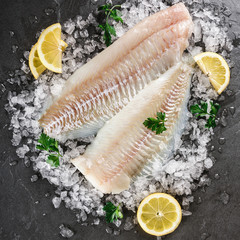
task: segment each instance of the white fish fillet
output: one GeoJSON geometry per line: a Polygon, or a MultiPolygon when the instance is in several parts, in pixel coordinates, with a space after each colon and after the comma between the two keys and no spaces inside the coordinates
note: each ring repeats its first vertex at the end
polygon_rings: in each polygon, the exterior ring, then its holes
{"type": "Polygon", "coordinates": [[[191,68],[183,63],[180,63],[170,69],[158,79],[153,81],[135,96],[132,101],[104,125],[99,131],[95,139],[82,156],[72,160],[72,162],[85,176],[92,184],[95,187],[104,193],[118,193],[129,188],[132,177],[133,178],[141,173],[149,174],[153,163],[169,156],[169,154],[174,147],[175,139],[180,137],[181,132],[186,122],[187,108],[187,103],[189,94],[190,82],[191,68]],[[166,116],[166,121],[165,125],[167,130],[158,135],[145,127],[142,123],[149,117],[156,117],[157,112],[165,112],[166,116]]]}
{"type": "Polygon", "coordinates": [[[158,77],[175,64],[181,60],[182,53],[188,45],[188,39],[192,32],[193,24],[189,13],[184,4],[181,3],[157,13],[147,18],[138,24],[110,46],[90,61],[75,72],[68,80],[61,95],[50,107],[43,115],[39,121],[46,134],[61,141],[71,138],[84,137],[96,133],[104,124],[108,120],[118,112],[142,89],[150,82],[158,77]]]}

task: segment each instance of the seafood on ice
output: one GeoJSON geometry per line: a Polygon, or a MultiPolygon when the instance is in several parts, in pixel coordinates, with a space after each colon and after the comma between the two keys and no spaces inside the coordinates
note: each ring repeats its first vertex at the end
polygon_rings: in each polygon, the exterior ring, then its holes
{"type": "Polygon", "coordinates": [[[180,61],[184,50],[188,45],[188,38],[192,34],[193,26],[192,20],[184,4],[179,3],[148,17],[131,29],[114,43],[76,71],[67,81],[61,94],[45,112],[39,121],[46,134],[60,141],[87,136],[94,134],[110,119],[122,109],[143,89],[152,81],[158,78],[170,68],[180,61]]]}
{"type": "Polygon", "coordinates": [[[189,95],[190,83],[192,68],[183,63],[178,63],[157,79],[150,83],[132,99],[133,100],[103,126],[99,131],[93,142],[87,149],[84,154],[71,161],[84,175],[92,184],[95,187],[104,193],[118,193],[129,188],[132,179],[140,174],[143,175],[151,175],[154,164],[169,157],[177,145],[187,120],[187,104],[189,95]],[[165,126],[167,130],[158,135],[154,132],[146,128],[142,123],[149,117],[156,117],[157,112],[164,112],[166,117],[165,126]]]}

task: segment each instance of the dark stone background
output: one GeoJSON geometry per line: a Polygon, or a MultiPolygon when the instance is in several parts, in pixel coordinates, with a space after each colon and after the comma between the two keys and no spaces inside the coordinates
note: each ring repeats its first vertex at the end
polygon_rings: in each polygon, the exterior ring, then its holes
{"type": "MultiPolygon", "coordinates": [[[[99,226],[81,226],[76,220],[74,212],[67,209],[62,205],[59,209],[54,209],[51,201],[55,188],[45,180],[39,180],[33,183],[29,180],[34,173],[32,169],[24,166],[23,161],[18,159],[15,152],[15,148],[11,146],[12,133],[8,129],[9,117],[4,109],[7,99],[7,91],[0,94],[0,109],[1,113],[0,122],[1,133],[0,142],[1,155],[0,160],[0,240],[7,240],[41,240],[45,239],[50,240],[63,239],[59,234],[59,225],[63,223],[70,227],[76,234],[70,239],[76,240],[99,239],[126,239],[157,239],[144,233],[138,226],[129,232],[123,231],[120,236],[114,236],[107,234],[105,230],[107,225],[102,221],[99,226]],[[10,166],[9,162],[15,160],[19,162],[16,166],[10,166]],[[51,194],[49,198],[44,197],[47,192],[51,194]],[[34,203],[39,200],[39,204],[34,203]]],[[[232,59],[235,63],[230,84],[228,89],[233,90],[233,95],[229,97],[223,94],[226,98],[221,104],[221,111],[232,106],[236,107],[236,113],[227,117],[228,126],[215,128],[215,137],[212,143],[218,150],[219,144],[217,140],[220,136],[226,138],[226,142],[222,147],[224,151],[220,154],[217,150],[213,153],[217,160],[209,174],[212,179],[212,184],[203,193],[200,189],[194,193],[196,200],[199,196],[203,199],[201,204],[192,203],[190,210],[194,214],[188,217],[184,217],[180,226],[174,233],[164,238],[170,240],[182,239],[187,240],[203,239],[218,240],[240,240],[240,156],[240,122],[240,106],[239,89],[240,85],[238,77],[240,67],[239,58],[240,51],[238,47],[239,39],[234,40],[235,47],[232,53],[232,59]],[[230,202],[225,206],[219,199],[219,195],[225,191],[230,195],[230,202]],[[213,178],[217,172],[220,176],[219,181],[213,178]]],[[[19,61],[24,51],[29,50],[36,40],[35,36],[36,32],[56,22],[58,4],[53,0],[0,0],[0,82],[6,86],[7,90],[17,89],[6,82],[10,70],[19,69],[21,65],[19,61]],[[48,16],[43,11],[48,8],[55,9],[54,13],[48,16]],[[11,45],[18,44],[19,48],[16,53],[12,53],[11,45]],[[33,24],[28,20],[37,15],[38,22],[33,24]],[[15,35],[10,37],[9,31],[13,31],[15,35]]],[[[60,0],[61,22],[78,14],[85,16],[92,10],[97,7],[88,0],[60,0]]],[[[229,20],[232,24],[230,35],[232,38],[240,32],[240,0],[215,0],[219,4],[225,3],[233,13],[229,20]]]]}

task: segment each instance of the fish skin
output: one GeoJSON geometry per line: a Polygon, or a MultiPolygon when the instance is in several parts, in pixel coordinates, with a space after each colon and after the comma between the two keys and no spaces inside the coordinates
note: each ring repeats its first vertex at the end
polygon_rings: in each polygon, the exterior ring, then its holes
{"type": "Polygon", "coordinates": [[[129,188],[131,181],[140,175],[149,175],[158,162],[169,157],[176,146],[175,143],[175,137],[179,139],[186,123],[187,107],[190,85],[190,79],[192,68],[185,64],[180,63],[170,69],[158,79],[153,81],[135,96],[133,100],[111,119],[99,131],[93,142],[88,147],[84,154],[72,160],[72,162],[81,172],[92,185],[104,193],[119,193],[129,188]],[[157,112],[165,112],[166,116],[166,120],[165,125],[167,130],[158,135],[145,127],[142,123],[149,117],[156,117],[157,112]]]}
{"type": "Polygon", "coordinates": [[[90,61],[75,72],[68,80],[61,95],[46,111],[39,120],[39,124],[43,127],[46,134],[60,141],[64,141],[71,138],[85,137],[94,134],[112,117],[131,101],[132,98],[150,82],[157,78],[169,68],[181,60],[182,53],[188,45],[188,39],[192,32],[193,24],[189,13],[184,4],[180,3],[159,12],[145,19],[127,32],[127,33],[90,61]]]}

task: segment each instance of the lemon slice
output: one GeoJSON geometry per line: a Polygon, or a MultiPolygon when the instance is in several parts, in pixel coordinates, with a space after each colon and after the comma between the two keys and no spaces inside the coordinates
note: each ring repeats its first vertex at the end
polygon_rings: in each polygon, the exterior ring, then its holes
{"type": "Polygon", "coordinates": [[[224,59],[223,57],[218,54],[211,52],[205,52],[195,56],[194,59],[197,63],[202,71],[209,77],[211,83],[215,89],[218,93],[219,94],[221,94],[224,89],[228,86],[230,79],[230,71],[228,65],[224,59]]]}
{"type": "Polygon", "coordinates": [[[155,193],[148,196],[143,200],[139,206],[137,214],[137,218],[140,225],[144,231],[152,235],[158,236],[162,236],[168,234],[172,232],[177,228],[181,221],[182,215],[181,207],[175,198],[170,195],[163,193],[155,193]]]}
{"type": "MultiPolygon", "coordinates": [[[[37,48],[37,44],[35,44],[32,48],[29,55],[29,66],[32,73],[35,79],[37,79],[46,68],[42,63],[38,55],[37,48]]],[[[67,46],[67,45],[62,39],[61,42],[62,51],[64,51],[67,46]]]]}
{"type": "Polygon", "coordinates": [[[62,71],[62,53],[63,49],[65,49],[67,45],[64,41],[61,40],[61,25],[58,23],[50,26],[43,31],[39,38],[37,45],[37,49],[40,60],[45,67],[50,70],[54,72],[61,73],[62,71]]]}
{"type": "Polygon", "coordinates": [[[37,44],[35,44],[32,48],[29,55],[29,66],[32,73],[35,79],[37,79],[40,75],[46,68],[41,62],[38,55],[37,48],[37,44]]]}

